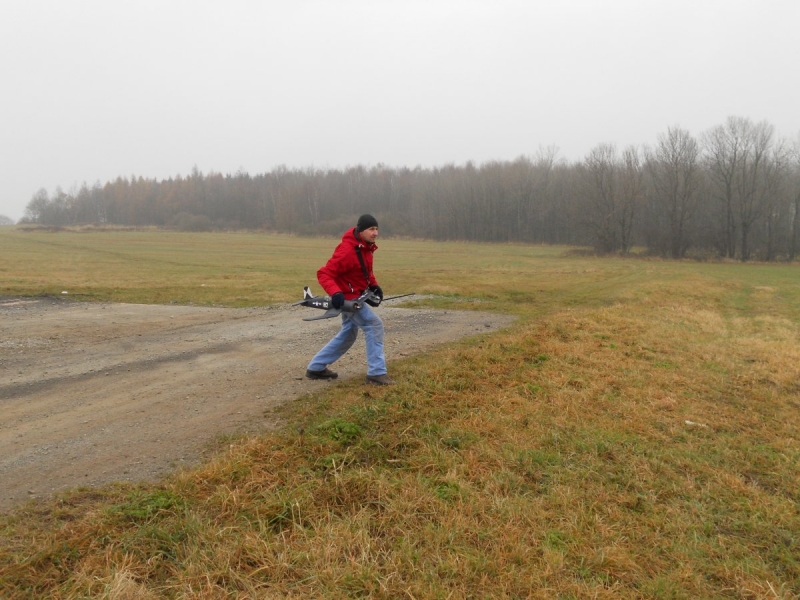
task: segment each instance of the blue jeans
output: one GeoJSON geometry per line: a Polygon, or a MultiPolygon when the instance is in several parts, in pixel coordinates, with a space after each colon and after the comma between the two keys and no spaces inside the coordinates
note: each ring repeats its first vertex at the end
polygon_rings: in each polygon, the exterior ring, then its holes
{"type": "Polygon", "coordinates": [[[313,371],[321,371],[344,355],[356,341],[359,329],[363,330],[366,340],[367,376],[373,376],[382,375],[387,373],[384,351],[384,329],[382,320],[366,303],[359,310],[353,313],[342,313],[342,328],[313,358],[307,368],[313,371]]]}

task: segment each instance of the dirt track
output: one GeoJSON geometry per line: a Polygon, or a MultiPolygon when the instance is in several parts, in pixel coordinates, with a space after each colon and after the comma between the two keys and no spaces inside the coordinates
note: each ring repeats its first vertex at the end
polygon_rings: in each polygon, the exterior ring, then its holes
{"type": "MultiPolygon", "coordinates": [[[[0,511],[27,499],[44,497],[64,488],[101,485],[108,482],[149,480],[200,459],[205,448],[220,434],[264,431],[277,425],[269,410],[330,383],[306,380],[303,376],[308,359],[338,330],[339,319],[303,322],[311,309],[289,306],[247,309],[77,303],[55,299],[0,299],[0,511]]],[[[386,356],[389,361],[430,349],[438,344],[497,329],[510,323],[508,317],[471,312],[400,309],[385,305],[378,308],[386,326],[386,356]]],[[[363,337],[335,367],[341,378],[364,377],[365,369],[363,337]]]]}

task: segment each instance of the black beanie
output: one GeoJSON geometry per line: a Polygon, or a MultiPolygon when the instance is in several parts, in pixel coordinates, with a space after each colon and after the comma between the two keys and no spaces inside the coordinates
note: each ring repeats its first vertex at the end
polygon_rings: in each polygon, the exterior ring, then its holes
{"type": "Polygon", "coordinates": [[[359,233],[363,231],[372,227],[378,227],[378,223],[376,219],[371,214],[365,214],[360,216],[357,223],[357,230],[359,233]]]}

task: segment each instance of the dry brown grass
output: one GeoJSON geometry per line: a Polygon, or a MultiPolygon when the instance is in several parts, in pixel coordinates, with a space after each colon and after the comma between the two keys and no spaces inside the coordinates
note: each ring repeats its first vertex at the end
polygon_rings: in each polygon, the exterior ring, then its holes
{"type": "Polygon", "coordinates": [[[301,398],[285,408],[286,427],[277,434],[231,441],[211,462],[155,485],[75,492],[53,503],[30,506],[6,518],[0,530],[0,589],[5,598],[616,598],[795,598],[800,596],[800,324],[797,287],[762,271],[762,280],[748,268],[740,279],[703,267],[645,263],[636,267],[594,260],[598,274],[563,263],[576,285],[568,290],[543,277],[483,300],[491,307],[516,310],[523,317],[513,329],[491,336],[477,337],[391,366],[398,385],[380,390],[345,382],[320,395],[301,398]],[[516,301],[524,295],[551,294],[549,307],[516,301]]]}

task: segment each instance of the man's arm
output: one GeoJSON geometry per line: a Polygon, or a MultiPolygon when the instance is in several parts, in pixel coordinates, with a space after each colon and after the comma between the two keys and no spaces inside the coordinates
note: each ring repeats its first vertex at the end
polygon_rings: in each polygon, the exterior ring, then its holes
{"type": "Polygon", "coordinates": [[[327,294],[331,296],[337,292],[345,292],[341,290],[337,281],[346,268],[346,259],[347,249],[344,244],[340,243],[335,249],[333,254],[326,264],[317,271],[317,278],[320,284],[327,294]]]}

